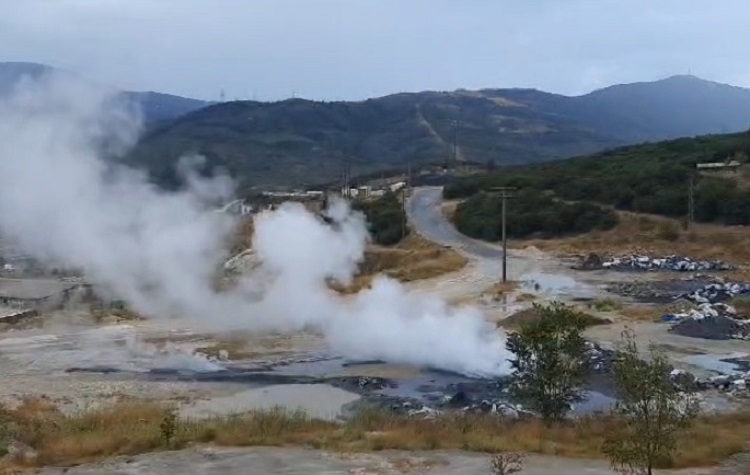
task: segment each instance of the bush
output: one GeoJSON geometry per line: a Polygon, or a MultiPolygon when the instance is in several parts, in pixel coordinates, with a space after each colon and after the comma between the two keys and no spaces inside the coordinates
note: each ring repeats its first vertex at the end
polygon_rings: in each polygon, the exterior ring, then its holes
{"type": "Polygon", "coordinates": [[[671,222],[665,222],[659,225],[657,229],[657,237],[662,240],[673,242],[678,240],[680,236],[680,231],[679,227],[676,223],[669,221],[671,222]]]}
{"type": "Polygon", "coordinates": [[[355,201],[353,206],[364,213],[367,220],[370,233],[375,243],[386,246],[397,244],[405,237],[409,234],[409,228],[406,224],[406,216],[403,205],[395,193],[387,193],[379,198],[367,201],[355,201]]]}
{"type": "MultiPolygon", "coordinates": [[[[674,217],[684,217],[687,213],[689,175],[694,172],[694,163],[710,161],[722,161],[732,157],[744,158],[750,150],[750,133],[699,137],[626,147],[593,155],[547,163],[505,167],[490,175],[464,178],[447,186],[444,191],[445,198],[475,198],[484,190],[499,186],[514,186],[522,190],[528,190],[538,195],[547,192],[565,202],[582,201],[613,206],[618,209],[674,217]]],[[[737,186],[737,179],[730,176],[717,176],[709,174],[700,174],[695,177],[695,219],[702,222],[717,222],[734,225],[750,225],[750,190],[737,186]]]]}
{"type": "MultiPolygon", "coordinates": [[[[508,201],[506,212],[506,226],[508,238],[521,238],[533,235],[549,238],[563,235],[610,229],[617,224],[617,217],[614,211],[595,204],[578,202],[574,203],[562,202],[549,195],[531,191],[523,191],[515,198],[508,201]]],[[[494,241],[501,239],[501,222],[502,216],[501,201],[499,197],[483,193],[470,198],[457,206],[454,221],[459,231],[472,237],[494,241]]]]}
{"type": "Polygon", "coordinates": [[[647,361],[642,360],[632,331],[626,331],[617,353],[613,370],[618,393],[618,401],[615,412],[619,419],[618,429],[608,435],[603,445],[603,452],[609,457],[614,469],[627,473],[641,473],[651,475],[656,466],[669,466],[678,449],[678,437],[691,426],[699,410],[698,400],[692,396],[682,393],[670,378],[671,367],[664,353],[652,348],[647,361]]]}
{"type": "Polygon", "coordinates": [[[534,305],[534,309],[539,313],[540,318],[523,323],[518,331],[510,334],[506,346],[516,357],[511,360],[513,382],[512,393],[528,407],[538,412],[546,422],[561,421],[569,411],[572,403],[581,399],[582,387],[589,370],[589,364],[586,354],[586,343],[581,334],[586,326],[583,315],[571,308],[559,303],[554,303],[549,306],[534,305]]]}

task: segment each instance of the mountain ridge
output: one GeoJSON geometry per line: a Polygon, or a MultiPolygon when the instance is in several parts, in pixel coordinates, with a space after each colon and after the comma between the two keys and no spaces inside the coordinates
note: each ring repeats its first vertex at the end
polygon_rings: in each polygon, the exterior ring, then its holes
{"type": "Polygon", "coordinates": [[[122,91],[106,86],[97,83],[76,73],[63,69],[39,63],[15,61],[0,62],[0,92],[9,91],[25,78],[37,79],[49,75],[55,74],[73,78],[78,81],[109,89],[117,90],[119,95],[129,103],[138,105],[147,124],[173,119],[211,104],[211,102],[169,94],[152,91],[122,91]]]}
{"type": "MultiPolygon", "coordinates": [[[[347,168],[355,175],[420,165],[464,161],[495,166],[547,161],[587,154],[624,145],[700,135],[742,131],[750,128],[750,89],[705,80],[689,75],[676,75],[654,81],[615,85],[573,97],[529,88],[489,88],[474,90],[403,92],[355,101],[319,101],[297,98],[269,102],[243,101],[212,103],[156,92],[122,92],[125,97],[140,104],[150,123],[136,148],[122,161],[148,170],[156,184],[177,186],[175,166],[181,155],[200,154],[206,157],[206,171],[220,167],[234,176],[242,187],[294,187],[336,181],[347,168]]],[[[3,64],[34,71],[52,68],[32,63],[0,63],[0,89],[3,81],[3,64]]]]}
{"type": "Polygon", "coordinates": [[[347,166],[356,174],[429,163],[450,162],[453,158],[453,141],[455,135],[457,160],[500,165],[545,161],[587,154],[623,145],[672,139],[687,136],[740,131],[750,128],[750,90],[703,80],[695,77],[674,76],[656,81],[616,85],[579,96],[567,96],[526,88],[438,91],[399,93],[358,101],[318,101],[294,99],[273,102],[239,101],[216,104],[183,116],[147,134],[129,158],[130,162],[151,169],[158,183],[174,182],[173,168],[175,157],[188,152],[206,155],[210,166],[225,168],[247,186],[296,186],[336,180],[347,166]]]}

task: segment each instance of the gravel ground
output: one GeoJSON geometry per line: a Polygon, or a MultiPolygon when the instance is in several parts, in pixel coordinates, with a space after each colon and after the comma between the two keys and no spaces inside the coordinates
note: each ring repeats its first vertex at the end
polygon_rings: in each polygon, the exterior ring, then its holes
{"type": "MultiPolygon", "coordinates": [[[[489,458],[483,455],[445,452],[380,452],[372,454],[335,454],[310,450],[286,448],[212,449],[207,448],[148,455],[65,469],[49,469],[41,471],[42,475],[150,475],[190,475],[194,474],[229,475],[243,474],[264,475],[393,475],[399,474],[484,475],[489,473],[489,458]]],[[[524,475],[615,475],[604,461],[574,460],[552,457],[532,456],[526,460],[524,475]]],[[[661,475],[699,475],[711,473],[705,470],[656,471],[661,475]]],[[[732,475],[739,475],[743,472],[733,472],[732,475]]]]}

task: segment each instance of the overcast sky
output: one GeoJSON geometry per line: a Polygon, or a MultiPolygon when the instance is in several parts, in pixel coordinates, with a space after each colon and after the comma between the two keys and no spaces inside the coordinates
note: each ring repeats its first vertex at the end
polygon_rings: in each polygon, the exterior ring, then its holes
{"type": "Polygon", "coordinates": [[[45,63],[77,72],[98,81],[131,90],[152,90],[215,100],[223,87],[227,98],[270,100],[296,96],[318,99],[357,99],[404,91],[494,87],[530,87],[567,94],[580,94],[609,84],[656,79],[689,72],[707,79],[750,87],[750,0],[0,0],[0,61],[28,61],[45,63]]]}

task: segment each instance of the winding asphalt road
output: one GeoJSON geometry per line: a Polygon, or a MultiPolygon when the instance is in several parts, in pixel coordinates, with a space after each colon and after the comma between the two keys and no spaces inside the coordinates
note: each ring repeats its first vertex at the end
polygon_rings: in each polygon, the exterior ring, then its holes
{"type": "Polygon", "coordinates": [[[414,188],[406,204],[407,216],[417,231],[428,239],[443,245],[450,246],[472,256],[489,259],[502,259],[502,250],[490,245],[479,242],[459,233],[443,214],[441,209],[442,191],[441,187],[414,188]]]}

